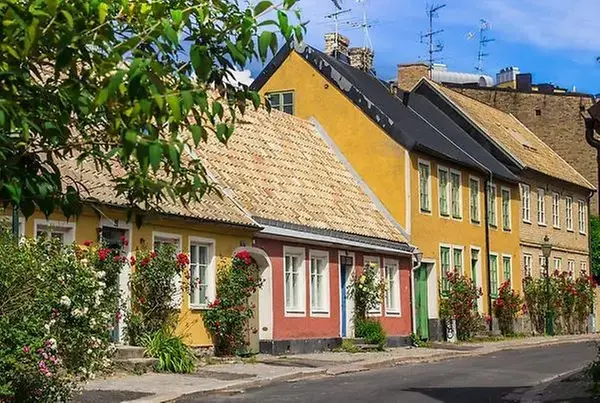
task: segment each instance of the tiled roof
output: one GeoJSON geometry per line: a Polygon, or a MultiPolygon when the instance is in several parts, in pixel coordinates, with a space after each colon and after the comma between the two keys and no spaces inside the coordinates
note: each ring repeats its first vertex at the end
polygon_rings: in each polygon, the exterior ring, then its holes
{"type": "Polygon", "coordinates": [[[525,167],[558,179],[575,184],[588,189],[594,189],[594,186],[590,183],[570,165],[564,160],[559,155],[512,115],[499,110],[445,87],[432,82],[428,80],[429,84],[436,88],[449,99],[481,130],[507,152],[522,163],[525,167]]]}
{"type": "MultiPolygon", "coordinates": [[[[203,196],[200,202],[190,203],[187,208],[181,204],[166,202],[161,206],[164,213],[207,221],[246,226],[259,227],[251,218],[240,209],[227,197],[220,197],[215,191],[203,196]]],[[[114,185],[105,173],[98,172],[91,163],[86,162],[78,167],[75,160],[65,160],[58,164],[63,176],[69,175],[79,180],[86,188],[81,196],[88,201],[96,201],[103,204],[122,207],[128,206],[125,197],[117,197],[113,189],[114,185]]]]}
{"type": "Polygon", "coordinates": [[[312,123],[275,110],[270,113],[261,109],[257,111],[249,110],[238,122],[235,130],[226,147],[211,136],[207,144],[202,144],[197,150],[209,172],[222,187],[229,190],[231,197],[245,209],[251,216],[310,227],[389,240],[396,242],[407,242],[394,223],[388,220],[364,191],[323,139],[312,123]]]}

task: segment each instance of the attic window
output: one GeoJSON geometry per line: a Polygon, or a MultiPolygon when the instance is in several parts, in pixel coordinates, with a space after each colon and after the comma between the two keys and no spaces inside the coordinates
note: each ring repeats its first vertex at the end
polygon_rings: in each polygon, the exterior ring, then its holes
{"type": "Polygon", "coordinates": [[[293,91],[286,91],[282,92],[273,92],[266,94],[269,100],[272,108],[292,115],[294,114],[294,103],[295,97],[293,91]]]}
{"type": "Polygon", "coordinates": [[[541,116],[542,112],[541,109],[535,109],[535,115],[537,116],[541,116]]]}

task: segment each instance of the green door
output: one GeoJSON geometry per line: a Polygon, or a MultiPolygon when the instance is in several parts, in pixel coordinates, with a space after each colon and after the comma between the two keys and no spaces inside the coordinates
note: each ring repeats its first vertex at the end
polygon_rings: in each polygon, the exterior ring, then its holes
{"type": "Polygon", "coordinates": [[[428,328],[428,295],[427,280],[428,264],[422,264],[419,268],[415,270],[415,281],[414,285],[415,303],[416,325],[416,334],[421,339],[429,339],[428,328]]]}

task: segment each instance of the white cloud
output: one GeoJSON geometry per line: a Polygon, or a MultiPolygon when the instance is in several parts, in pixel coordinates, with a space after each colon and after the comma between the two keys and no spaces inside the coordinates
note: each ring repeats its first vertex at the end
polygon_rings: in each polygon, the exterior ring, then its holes
{"type": "Polygon", "coordinates": [[[252,83],[253,79],[251,76],[251,70],[230,70],[231,75],[232,76],[225,80],[230,84],[234,85],[243,84],[248,86],[252,83]]]}

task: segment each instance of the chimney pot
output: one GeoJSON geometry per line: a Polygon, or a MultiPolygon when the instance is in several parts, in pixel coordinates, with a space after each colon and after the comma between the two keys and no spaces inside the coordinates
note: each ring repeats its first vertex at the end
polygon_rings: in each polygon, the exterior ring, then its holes
{"type": "Polygon", "coordinates": [[[350,65],[362,71],[369,72],[373,70],[373,66],[374,54],[373,50],[365,47],[361,47],[359,48],[350,48],[349,53],[350,65]]]}
{"type": "Polygon", "coordinates": [[[333,57],[336,52],[343,55],[348,55],[348,48],[350,44],[350,40],[346,37],[338,33],[325,33],[325,53],[333,57]]]}

